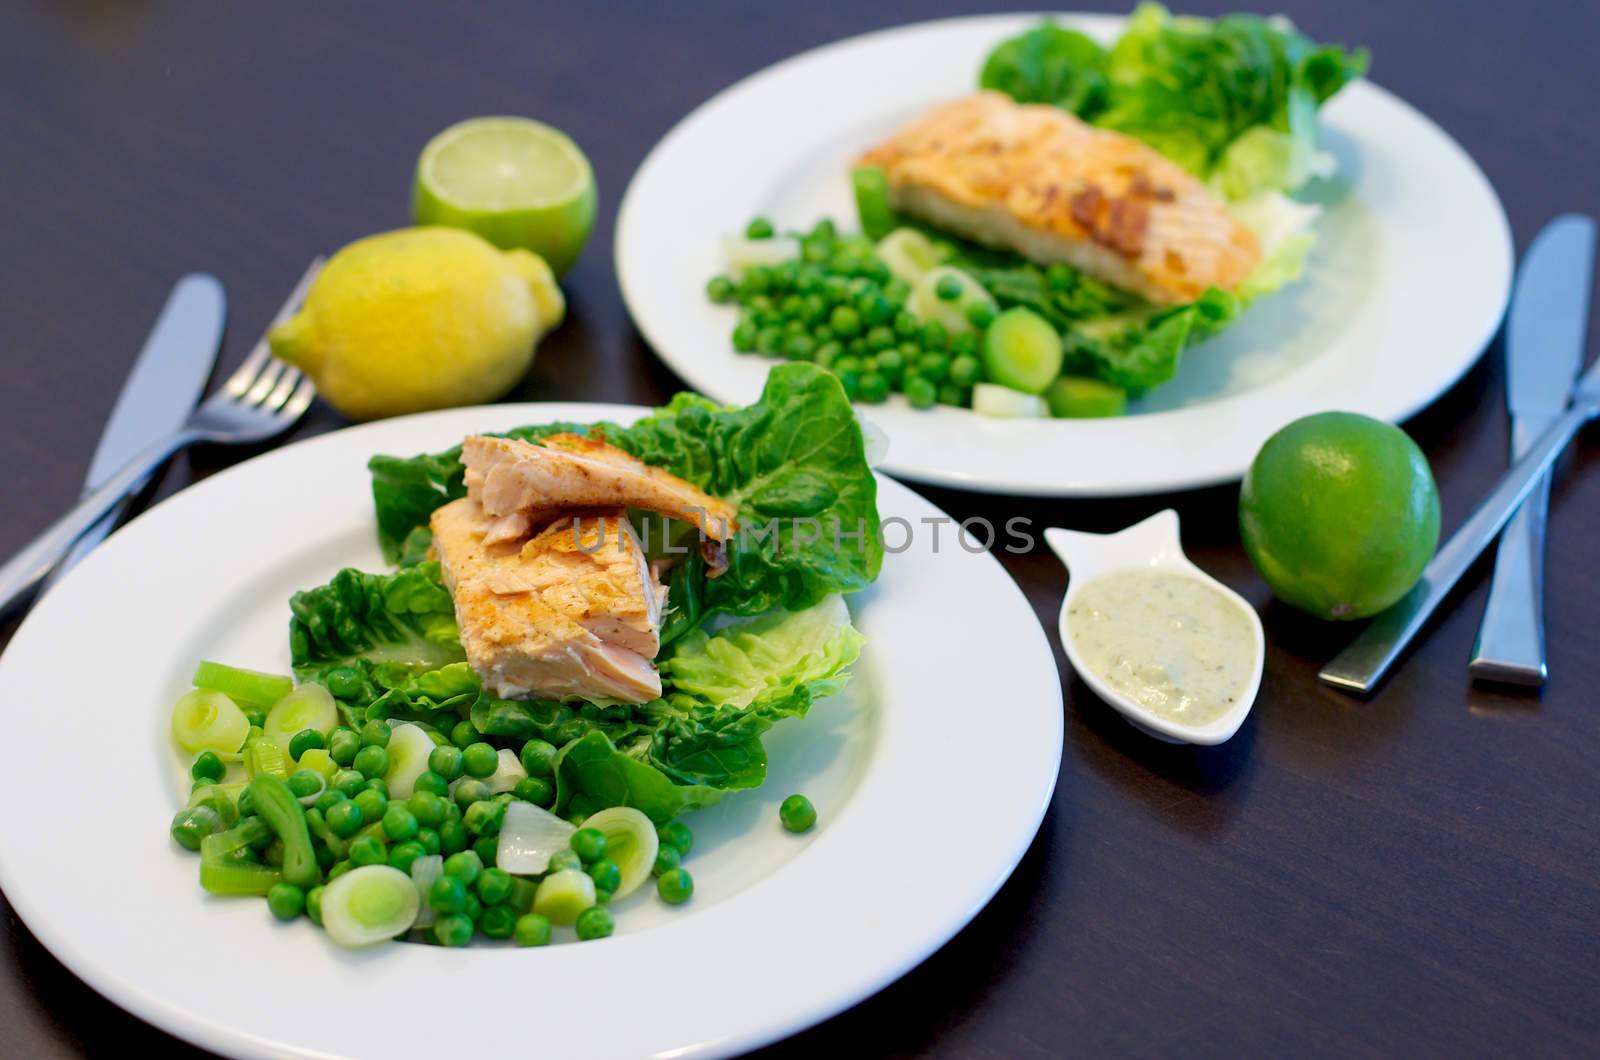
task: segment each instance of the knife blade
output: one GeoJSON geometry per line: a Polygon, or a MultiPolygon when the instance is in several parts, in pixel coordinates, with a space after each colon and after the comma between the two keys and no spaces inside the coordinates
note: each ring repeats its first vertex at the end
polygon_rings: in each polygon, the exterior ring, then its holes
{"type": "MultiPolygon", "coordinates": [[[[1532,242],[1520,270],[1507,321],[1507,405],[1511,416],[1513,461],[1523,455],[1534,439],[1565,410],[1582,363],[1597,234],[1592,218],[1567,214],[1549,223],[1532,242]]],[[[1550,476],[1543,476],[1501,537],[1488,600],[1468,669],[1476,678],[1538,688],[1547,678],[1543,617],[1543,559],[1550,476]]]]}
{"type": "MultiPolygon", "coordinates": [[[[174,285],[133,366],[99,440],[85,480],[85,493],[96,489],[134,456],[162,437],[176,430],[185,420],[200,397],[211,372],[224,335],[226,319],[226,298],[221,283],[211,274],[193,273],[182,276],[174,285]]],[[[47,589],[111,532],[132,502],[127,500],[83,536],[55,568],[42,591],[47,589]]]]}

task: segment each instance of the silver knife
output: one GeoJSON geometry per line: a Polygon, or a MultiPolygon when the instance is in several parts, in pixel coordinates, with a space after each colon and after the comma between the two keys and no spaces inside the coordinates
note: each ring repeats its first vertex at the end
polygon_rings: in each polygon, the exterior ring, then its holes
{"type": "MultiPolygon", "coordinates": [[[[162,437],[172,433],[185,421],[203,392],[222,341],[226,320],[226,297],[221,283],[211,274],[190,273],[177,280],[132,369],[102,433],[86,477],[85,493],[94,491],[133,457],[162,437]]],[[[113,530],[131,502],[131,496],[82,536],[53,571],[41,594],[106,537],[113,530]]]]}
{"type": "MultiPolygon", "coordinates": [[[[1549,223],[1532,242],[1521,266],[1507,322],[1507,402],[1512,422],[1512,459],[1521,458],[1536,437],[1566,409],[1583,357],[1596,243],[1595,221],[1582,215],[1564,215],[1549,223]]],[[[1543,558],[1550,475],[1539,481],[1501,537],[1489,597],[1469,668],[1474,677],[1538,688],[1547,677],[1543,621],[1543,558]]]]}

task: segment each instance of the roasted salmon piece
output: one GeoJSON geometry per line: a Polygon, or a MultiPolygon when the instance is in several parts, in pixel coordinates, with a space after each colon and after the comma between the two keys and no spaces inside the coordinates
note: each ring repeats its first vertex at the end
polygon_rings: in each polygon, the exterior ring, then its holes
{"type": "Polygon", "coordinates": [[[1211,286],[1233,292],[1261,259],[1260,245],[1251,230],[1230,214],[1202,182],[1137,139],[1094,127],[1051,105],[1016,103],[1001,93],[985,92],[938,106],[860,157],[858,166],[878,166],[885,172],[893,207],[945,230],[991,247],[1012,250],[1040,264],[1063,263],[1161,305],[1192,301],[1211,286]]]}
{"type": "Polygon", "coordinates": [[[690,483],[606,443],[573,434],[557,434],[542,439],[542,444],[484,436],[468,436],[463,447],[467,492],[490,516],[503,517],[516,513],[578,507],[629,507],[647,510],[696,525],[706,537],[718,542],[726,541],[737,530],[736,507],[701,490],[690,483]]]}
{"type": "Polygon", "coordinates": [[[661,696],[660,675],[651,661],[657,653],[665,590],[652,574],[637,536],[620,508],[550,514],[553,520],[528,539],[490,541],[489,536],[503,518],[488,515],[470,496],[440,507],[431,516],[435,552],[453,600],[468,661],[488,692],[504,698],[581,698],[640,703],[661,696]]]}

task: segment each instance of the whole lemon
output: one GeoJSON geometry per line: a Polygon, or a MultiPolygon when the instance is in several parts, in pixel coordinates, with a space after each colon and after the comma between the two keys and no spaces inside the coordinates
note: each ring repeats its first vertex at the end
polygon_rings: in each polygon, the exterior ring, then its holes
{"type": "Polygon", "coordinates": [[[337,252],[318,275],[300,311],[268,334],[274,355],[305,370],[323,398],[347,416],[360,420],[491,401],[503,395],[528,371],[538,339],[562,320],[566,303],[547,264],[527,250],[501,251],[475,234],[442,226],[395,230],[357,240],[337,252]]]}
{"type": "Polygon", "coordinates": [[[1424,454],[1401,429],[1354,412],[1331,412],[1304,417],[1281,429],[1264,444],[1244,479],[1239,502],[1240,533],[1250,559],[1278,596],[1295,607],[1325,619],[1359,619],[1382,611],[1404,596],[1416,582],[1436,549],[1441,526],[1438,491],[1424,454]]]}

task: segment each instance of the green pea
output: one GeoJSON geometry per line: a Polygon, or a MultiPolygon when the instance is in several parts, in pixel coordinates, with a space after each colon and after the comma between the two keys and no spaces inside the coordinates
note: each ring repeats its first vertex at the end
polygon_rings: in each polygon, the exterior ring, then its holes
{"type": "Polygon", "coordinates": [[[509,897],[512,889],[512,876],[500,868],[485,868],[476,880],[476,892],[486,906],[493,906],[506,901],[509,897]]]}
{"type": "Polygon", "coordinates": [[[362,747],[356,756],[353,765],[356,771],[369,779],[382,777],[387,771],[389,763],[389,755],[384,747],[369,744],[362,747]]]}
{"type": "Polygon", "coordinates": [[[402,842],[414,839],[420,827],[419,820],[406,805],[399,802],[391,802],[387,806],[381,818],[383,831],[391,842],[402,842]]]}
{"type": "Polygon", "coordinates": [[[923,355],[917,363],[917,368],[920,375],[933,383],[943,383],[948,376],[950,367],[950,360],[944,353],[930,352],[923,355]]]}
{"type": "Polygon", "coordinates": [[[446,797],[449,791],[449,782],[435,772],[428,770],[419,775],[414,783],[413,792],[421,792],[446,797]]]}
{"type": "Polygon", "coordinates": [[[975,356],[963,355],[955,358],[950,362],[949,376],[950,382],[962,387],[970,387],[981,380],[982,371],[981,364],[975,356]]]}
{"type": "Polygon", "coordinates": [[[493,837],[498,835],[505,812],[504,805],[492,799],[487,799],[472,803],[464,812],[464,822],[469,832],[481,837],[493,837]]]}
{"type": "Polygon", "coordinates": [[[579,914],[575,923],[577,938],[584,941],[608,937],[614,932],[614,919],[611,913],[601,905],[597,904],[584,910],[579,914]]]}
{"type": "Polygon", "coordinates": [[[554,802],[555,790],[549,781],[542,778],[528,776],[518,781],[513,789],[514,798],[547,808],[554,802]]]}
{"type": "Polygon", "coordinates": [[[359,810],[364,824],[372,824],[381,820],[387,808],[388,800],[382,793],[371,789],[362,789],[351,802],[359,810]]]}
{"type": "Polygon", "coordinates": [[[463,719],[452,727],[449,734],[449,742],[459,749],[466,747],[480,739],[479,733],[469,720],[463,719]]]}
{"type": "Polygon", "coordinates": [[[430,886],[427,898],[430,906],[435,912],[443,914],[456,914],[464,911],[467,894],[467,882],[456,876],[447,874],[439,877],[430,886]]]}
{"type": "Polygon", "coordinates": [[[485,909],[479,921],[478,927],[486,937],[493,939],[504,939],[512,937],[518,917],[516,911],[505,905],[492,905],[485,909]]]}
{"type": "Polygon", "coordinates": [[[376,746],[382,748],[386,748],[391,738],[392,729],[388,721],[384,719],[373,719],[363,725],[360,731],[362,746],[376,746]]]}
{"type": "Polygon", "coordinates": [[[746,227],[745,234],[746,238],[754,240],[771,238],[774,233],[773,225],[768,219],[758,216],[750,221],[746,227]]]}
{"type": "Polygon", "coordinates": [[[935,352],[942,352],[948,348],[949,340],[948,330],[936,320],[923,326],[919,334],[919,339],[923,346],[935,352]]]}
{"type": "Polygon", "coordinates": [[[173,820],[170,829],[170,834],[179,845],[190,851],[198,851],[204,838],[222,829],[221,817],[213,807],[204,805],[180,810],[173,820]]]}
{"type": "Polygon", "coordinates": [[[415,793],[406,801],[405,806],[419,826],[435,827],[444,821],[447,814],[445,800],[432,792],[420,791],[415,793]]]}
{"type": "Polygon", "coordinates": [[[887,327],[880,325],[871,328],[866,335],[866,346],[869,351],[876,352],[887,349],[895,345],[895,338],[893,332],[887,327]]]}
{"type": "Polygon", "coordinates": [[[354,868],[354,864],[349,859],[345,859],[337,862],[327,870],[325,883],[331,883],[340,876],[354,868]]]}
{"type": "Polygon", "coordinates": [[[363,825],[363,814],[355,802],[347,800],[331,807],[324,814],[327,825],[334,835],[344,839],[353,836],[363,825]]]}
{"type": "Polygon", "coordinates": [[[611,860],[602,858],[589,865],[587,870],[597,889],[614,892],[621,885],[621,874],[619,866],[611,860]]]}
{"type": "Polygon", "coordinates": [[[1052,291],[1063,292],[1069,290],[1076,285],[1076,278],[1072,269],[1062,263],[1056,263],[1049,266],[1045,271],[1047,284],[1052,291]]]}
{"type": "Polygon", "coordinates": [[[381,776],[365,779],[362,786],[362,790],[374,791],[381,795],[387,800],[389,794],[386,780],[381,776]]]}
{"type": "Polygon", "coordinates": [[[979,336],[974,332],[964,332],[953,337],[950,343],[950,352],[957,356],[977,356],[979,352],[979,336]]]}
{"type": "Polygon", "coordinates": [[[323,679],[323,684],[332,695],[340,699],[350,700],[360,696],[365,686],[364,678],[356,669],[349,667],[337,667],[326,674],[323,679]]]}
{"type": "Polygon", "coordinates": [[[862,375],[859,380],[858,389],[859,399],[868,404],[881,404],[888,398],[891,388],[889,380],[886,376],[879,372],[869,372],[862,375]]]}
{"type": "Polygon", "coordinates": [[[403,872],[409,873],[413,863],[416,859],[425,855],[425,849],[418,841],[410,840],[398,843],[390,848],[387,859],[389,866],[403,872]]]}
{"type": "Polygon", "coordinates": [[[571,849],[557,851],[551,855],[547,868],[547,872],[552,873],[569,869],[583,869],[582,859],[571,849]]]}
{"type": "Polygon", "coordinates": [[[356,866],[383,864],[387,862],[388,853],[386,844],[374,835],[367,834],[359,836],[351,841],[349,849],[349,859],[356,866]]]}
{"type": "Polygon", "coordinates": [[[944,301],[954,301],[960,298],[965,287],[957,277],[948,274],[940,277],[935,286],[935,294],[938,299],[944,301]]]}
{"type": "Polygon", "coordinates": [[[445,875],[461,879],[464,885],[471,886],[477,879],[484,867],[482,861],[476,853],[469,851],[463,851],[446,858],[441,869],[445,875]]]}
{"type": "Polygon", "coordinates": [[[463,851],[468,845],[470,837],[463,823],[459,820],[448,820],[442,824],[437,829],[440,845],[440,853],[448,855],[463,851]]]}
{"type": "Polygon", "coordinates": [[[660,897],[670,904],[681,904],[691,897],[694,887],[692,876],[683,868],[679,867],[664,873],[657,878],[657,890],[660,897]]]}
{"type": "Polygon", "coordinates": [[[428,771],[436,774],[448,781],[452,781],[460,777],[464,770],[464,754],[462,750],[451,743],[433,748],[428,757],[428,771]]]}
{"type": "Polygon", "coordinates": [[[604,857],[606,845],[605,833],[593,828],[580,828],[572,836],[569,842],[571,848],[585,865],[592,864],[604,857]]]}
{"type": "MultiPolygon", "coordinates": [[[[263,730],[267,711],[259,708],[246,706],[242,711],[245,715],[251,730],[263,730]]],[[[258,737],[262,734],[258,731],[247,736],[247,744],[253,736],[258,737]]]]}
{"type": "Polygon", "coordinates": [[[355,731],[345,728],[338,728],[330,735],[328,748],[335,763],[343,767],[350,766],[361,747],[360,737],[355,731]]]}
{"type": "Polygon", "coordinates": [[[320,793],[325,787],[325,781],[321,774],[309,769],[295,771],[288,780],[288,785],[291,792],[297,799],[311,796],[320,793]]]}
{"type": "Polygon", "coordinates": [[[319,885],[306,892],[305,899],[305,910],[308,917],[317,927],[322,927],[322,901],[324,886],[319,885]]]}
{"type": "Polygon", "coordinates": [[[194,760],[191,766],[191,778],[197,781],[213,782],[218,781],[223,777],[226,771],[226,766],[215,752],[207,750],[200,753],[194,760]]]}
{"type": "Polygon", "coordinates": [[[456,783],[453,794],[453,798],[456,804],[464,811],[474,803],[488,799],[492,796],[492,792],[487,784],[480,780],[471,777],[460,780],[456,783]]]}
{"type": "Polygon", "coordinates": [[[470,745],[463,750],[463,761],[465,772],[470,776],[480,778],[491,776],[498,767],[498,757],[495,748],[487,742],[480,741],[470,745]]]}
{"type": "Polygon", "coordinates": [[[968,321],[972,326],[980,331],[986,330],[995,319],[995,310],[985,303],[979,302],[968,307],[965,314],[968,321]]]}
{"type": "Polygon", "coordinates": [[[876,359],[877,365],[877,371],[892,381],[899,378],[904,369],[906,362],[906,357],[900,349],[891,347],[878,354],[876,359]]]}
{"type": "Polygon", "coordinates": [[[435,855],[440,853],[441,841],[439,833],[434,827],[420,827],[415,841],[420,844],[426,855],[435,855]]]}
{"type": "Polygon", "coordinates": [[[554,776],[557,748],[547,741],[540,739],[530,739],[522,746],[519,756],[520,761],[524,769],[530,777],[549,778],[554,776]]]}
{"type": "Polygon", "coordinates": [[[784,355],[791,360],[809,360],[815,353],[815,342],[809,335],[797,334],[786,339],[784,347],[784,355]]]}
{"type": "Polygon", "coordinates": [[[325,814],[335,805],[341,802],[348,801],[348,797],[338,790],[330,788],[322,793],[314,804],[314,809],[325,814]]]}
{"type": "Polygon", "coordinates": [[[693,847],[694,839],[692,831],[681,821],[674,820],[668,822],[657,829],[660,842],[675,848],[682,857],[687,857],[693,847]]]}
{"type": "Polygon", "coordinates": [[[470,943],[475,929],[473,921],[458,912],[437,917],[432,927],[434,936],[441,946],[456,948],[465,947],[470,943]]]}
{"type": "Polygon", "coordinates": [[[803,794],[792,794],[783,800],[779,810],[780,819],[784,828],[790,832],[801,833],[810,829],[816,823],[817,815],[814,805],[803,794]]]}
{"type": "Polygon", "coordinates": [[[847,305],[840,305],[833,309],[829,318],[830,326],[836,335],[847,337],[852,337],[860,333],[862,326],[860,315],[856,309],[847,305]]]}
{"type": "Polygon", "coordinates": [[[548,945],[551,935],[551,925],[546,917],[533,913],[527,913],[517,918],[515,923],[512,936],[516,945],[523,947],[536,947],[548,945]]]}
{"type": "Polygon", "coordinates": [[[481,836],[473,842],[470,849],[478,855],[485,866],[492,867],[496,861],[498,845],[498,838],[494,836],[481,836]]]}
{"type": "Polygon", "coordinates": [[[757,334],[755,348],[758,353],[774,357],[780,353],[784,339],[783,330],[779,327],[770,325],[760,329],[757,334]]]}
{"type": "Polygon", "coordinates": [[[939,387],[938,399],[940,403],[958,407],[964,407],[970,403],[970,391],[954,383],[947,383],[939,387]]]}
{"type": "Polygon", "coordinates": [[[725,304],[733,299],[735,291],[734,282],[724,275],[715,275],[707,282],[707,295],[712,302],[718,304],[725,304]]]}
{"type": "Polygon", "coordinates": [[[658,877],[680,866],[682,856],[676,848],[662,843],[658,848],[658,853],[652,868],[652,875],[658,877]]]}
{"type": "Polygon", "coordinates": [[[474,894],[469,891],[464,902],[463,914],[475,923],[481,918],[484,908],[480,899],[474,894]]]}
{"type": "Polygon", "coordinates": [[[273,885],[268,892],[267,897],[268,906],[273,916],[280,920],[289,921],[298,918],[306,907],[306,893],[299,887],[288,883],[280,882],[273,885]]]}
{"type": "Polygon", "coordinates": [[[317,729],[307,728],[295,734],[290,740],[288,749],[290,757],[297,760],[309,750],[322,748],[326,745],[322,735],[317,729]]]}

